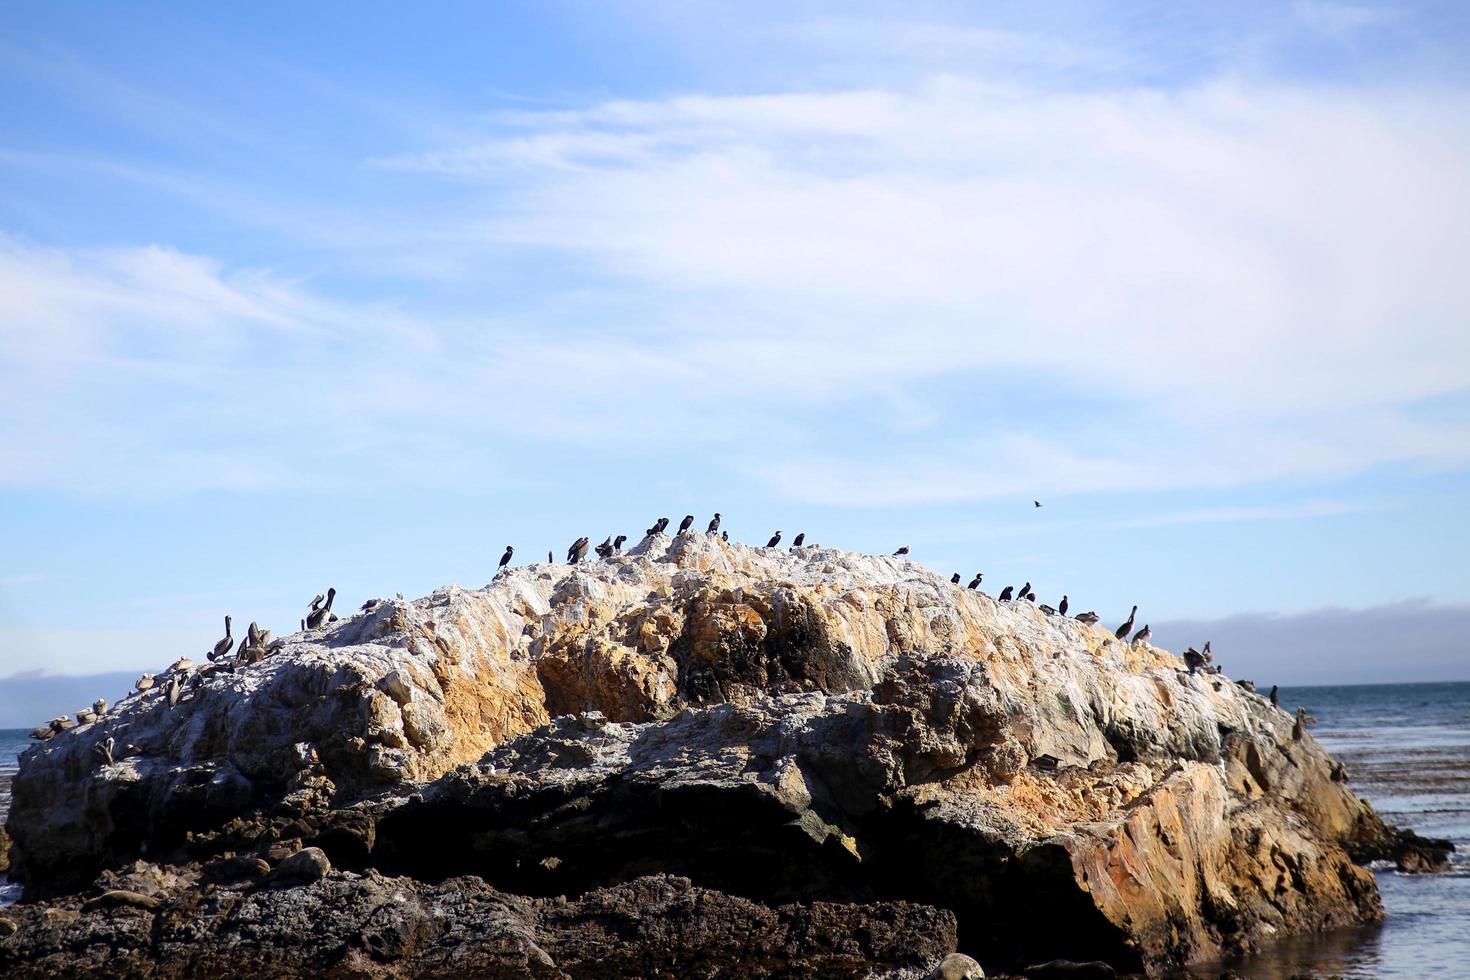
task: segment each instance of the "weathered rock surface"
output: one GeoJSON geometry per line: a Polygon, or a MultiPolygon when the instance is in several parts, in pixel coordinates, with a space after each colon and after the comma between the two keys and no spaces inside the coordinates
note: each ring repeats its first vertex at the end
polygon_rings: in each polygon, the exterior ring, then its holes
{"type": "Polygon", "coordinates": [[[954,918],[947,912],[908,903],[864,905],[796,904],[772,908],[698,887],[681,877],[644,877],[573,899],[529,899],[502,893],[469,876],[431,886],[370,872],[364,876],[334,874],[308,885],[291,888],[201,890],[185,887],[162,899],[118,905],[112,915],[67,902],[11,909],[15,932],[0,940],[0,975],[17,978],[93,975],[122,978],[390,977],[739,977],[746,976],[865,977],[875,972],[919,977],[954,944],[954,918]]]}
{"type": "MultiPolygon", "coordinates": [[[[341,623],[289,638],[283,650],[233,672],[192,669],[182,697],[169,708],[174,669],[100,718],[36,745],[23,757],[9,825],[28,900],[66,894],[141,856],[186,867],[209,861],[198,897],[216,888],[264,888],[261,901],[286,902],[260,871],[312,846],[338,871],[291,890],[312,895],[342,888],[343,916],[369,899],[349,890],[390,879],[415,895],[471,885],[529,904],[614,893],[641,902],[646,874],[684,877],[721,895],[697,926],[703,935],[751,929],[786,907],[837,909],[853,929],[862,908],[957,916],[958,946],[995,973],[1060,959],[1158,972],[1247,950],[1278,935],[1367,921],[1382,915],[1371,876],[1353,862],[1405,847],[1333,773],[1333,762],[1308,734],[1294,739],[1291,717],[1223,678],[1188,672],[1171,652],[1117,642],[1110,632],[955,586],[905,560],[816,549],[752,549],[698,533],[648,539],[626,555],[585,565],[514,568],[477,593],[449,588],[417,602],[389,601],[341,623]],[[91,746],[113,737],[115,762],[100,761],[91,746]]],[[[922,947],[930,970],[957,944],[936,933],[904,939],[908,966],[922,947]]],[[[19,942],[26,930],[1,945],[17,964],[61,954],[19,942]]],[[[503,949],[526,970],[535,957],[508,938],[503,949]]],[[[427,955],[423,928],[412,926],[414,957],[427,955]]],[[[892,967],[877,954],[851,975],[892,967]]],[[[396,903],[380,918],[418,921],[396,903]]]]}

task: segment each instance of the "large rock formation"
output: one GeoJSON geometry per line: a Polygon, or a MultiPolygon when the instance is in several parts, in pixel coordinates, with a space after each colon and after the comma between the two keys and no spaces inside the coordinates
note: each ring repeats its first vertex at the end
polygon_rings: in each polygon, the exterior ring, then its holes
{"type": "MultiPolygon", "coordinates": [[[[1290,717],[1220,676],[1188,672],[1171,652],[1118,642],[1110,632],[954,586],[908,561],[815,549],[754,549],[694,533],[649,538],[627,555],[575,567],[536,565],[507,571],[479,592],[448,588],[418,602],[386,601],[348,620],[290,638],[283,651],[232,672],[178,666],[95,722],[59,734],[24,756],[9,825],[28,900],[74,892],[141,857],[188,869],[219,860],[270,865],[299,845],[319,846],[338,868],[309,888],[352,904],[366,882],[423,896],[445,888],[534,897],[537,902],[664,902],[669,889],[709,889],[714,919],[749,919],[751,930],[787,929],[785,915],[823,916],[848,949],[865,949],[867,908],[933,931],[809,974],[852,975],[910,967],[953,950],[948,914],[957,918],[958,946],[995,971],[1063,957],[1153,973],[1242,952],[1283,933],[1331,928],[1381,916],[1373,878],[1352,857],[1382,856],[1402,844],[1340,780],[1332,759],[1290,717]],[[92,747],[112,737],[112,761],[92,747]]],[[[53,962],[51,945],[0,937],[0,963],[53,962]]],[[[418,929],[401,962],[427,964],[437,939],[418,929]]],[[[240,942],[234,925],[203,930],[201,942],[240,942]]],[[[706,938],[729,926],[700,924],[706,938]]]]}

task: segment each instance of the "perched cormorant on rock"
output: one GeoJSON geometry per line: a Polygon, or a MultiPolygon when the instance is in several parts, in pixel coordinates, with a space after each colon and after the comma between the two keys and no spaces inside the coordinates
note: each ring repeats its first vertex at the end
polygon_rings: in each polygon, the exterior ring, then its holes
{"type": "Polygon", "coordinates": [[[512,559],[514,551],[513,546],[507,545],[505,550],[498,563],[498,569],[504,569],[512,559]]]}
{"type": "Polygon", "coordinates": [[[1028,581],[1015,593],[1018,598],[1023,600],[1027,598],[1031,590],[1031,583],[1028,581]]]}
{"type": "Polygon", "coordinates": [[[554,564],[554,555],[552,551],[548,549],[548,555],[547,564],[554,564]]]}
{"type": "Polygon", "coordinates": [[[983,573],[976,573],[974,577],[968,585],[968,588],[972,590],[978,590],[983,578],[983,573]]]}
{"type": "Polygon", "coordinates": [[[1061,615],[1066,615],[1069,603],[1068,596],[1064,594],[1059,603],[1057,609],[1061,615]]]}
{"type": "Polygon", "coordinates": [[[1152,635],[1150,625],[1145,623],[1145,627],[1137,633],[1132,642],[1135,646],[1141,644],[1147,644],[1152,635]]]}
{"type": "Polygon", "coordinates": [[[569,547],[567,553],[567,563],[573,563],[579,562],[586,554],[590,539],[586,536],[582,536],[575,540],[569,547]]]}
{"type": "Polygon", "coordinates": [[[622,550],[623,545],[627,539],[627,535],[617,535],[613,541],[613,551],[614,555],[620,555],[622,550]]]}
{"type": "Polygon", "coordinates": [[[1115,637],[1121,640],[1126,640],[1133,629],[1136,613],[1138,607],[1134,605],[1127,620],[1115,630],[1115,637]]]}
{"type": "Polygon", "coordinates": [[[1273,684],[1269,696],[1270,702],[1273,707],[1279,707],[1279,686],[1273,684]]]}
{"type": "Polygon", "coordinates": [[[894,556],[905,556],[910,553],[910,549],[908,545],[902,546],[894,552],[894,556]]]}
{"type": "Polygon", "coordinates": [[[231,632],[231,617],[227,615],[224,619],[225,623],[225,636],[215,644],[212,650],[208,655],[208,660],[213,661],[226,655],[234,645],[234,639],[231,632]]]}
{"type": "Polygon", "coordinates": [[[1026,594],[1025,599],[1030,602],[1035,603],[1037,598],[1035,591],[1031,591],[1026,594]]]}
{"type": "Polygon", "coordinates": [[[678,529],[678,533],[681,534],[688,530],[692,525],[694,521],[694,515],[686,515],[686,516],[681,522],[678,529]]]}
{"type": "Polygon", "coordinates": [[[1038,607],[1043,613],[1049,616],[1057,614],[1057,610],[1053,607],[1047,604],[1043,604],[1038,607]]]}
{"type": "Polygon", "coordinates": [[[1098,614],[1094,611],[1089,610],[1085,612],[1077,614],[1074,618],[1078,621],[1088,625],[1094,625],[1099,622],[1100,618],[1098,614]]]}
{"type": "Polygon", "coordinates": [[[1244,679],[1237,681],[1237,685],[1249,693],[1255,693],[1256,689],[1253,681],[1244,679]]]}
{"type": "Polygon", "coordinates": [[[793,548],[802,546],[804,542],[805,538],[804,532],[800,532],[793,541],[792,546],[793,548]]]}
{"type": "Polygon", "coordinates": [[[1007,585],[1002,591],[999,597],[999,601],[1011,601],[1012,599],[1013,587],[1007,585]]]}
{"type": "Polygon", "coordinates": [[[332,605],[335,597],[336,591],[334,587],[329,587],[325,604],[322,608],[315,609],[306,616],[306,626],[311,629],[316,629],[331,619],[335,619],[331,612],[332,605]]]}
{"type": "Polygon", "coordinates": [[[603,542],[595,547],[595,553],[601,558],[610,558],[613,552],[612,536],[608,535],[603,542]]]}
{"type": "Polygon", "coordinates": [[[305,619],[304,618],[300,620],[300,631],[305,632],[307,628],[305,619]]]}
{"type": "Polygon", "coordinates": [[[721,514],[716,512],[707,527],[707,533],[712,534],[719,530],[721,519],[721,514]]]}
{"type": "Polygon", "coordinates": [[[651,536],[658,533],[662,533],[669,523],[668,517],[661,517],[645,532],[646,536],[651,536]]]}
{"type": "Polygon", "coordinates": [[[782,532],[779,529],[769,540],[766,546],[768,548],[773,548],[778,547],[782,532]]]}
{"type": "Polygon", "coordinates": [[[961,580],[961,574],[957,572],[954,572],[950,580],[952,584],[959,584],[961,580]]]}
{"type": "Polygon", "coordinates": [[[721,538],[723,542],[728,543],[729,540],[728,531],[722,531],[721,534],[721,538]]]}
{"type": "Polygon", "coordinates": [[[1305,706],[1299,706],[1296,710],[1295,720],[1292,731],[1293,740],[1300,741],[1305,733],[1306,726],[1315,723],[1316,719],[1307,714],[1305,706]]]}

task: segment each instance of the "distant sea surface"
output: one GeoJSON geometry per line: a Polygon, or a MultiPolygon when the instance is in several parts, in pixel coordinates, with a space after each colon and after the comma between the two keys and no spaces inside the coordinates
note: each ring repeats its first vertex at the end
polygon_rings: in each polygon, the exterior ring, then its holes
{"type": "MultiPolygon", "coordinates": [[[[1387,869],[1375,870],[1388,916],[1383,926],[1285,942],[1235,969],[1246,977],[1281,980],[1296,976],[1372,978],[1470,977],[1470,683],[1282,688],[1281,704],[1289,710],[1303,704],[1317,720],[1312,734],[1348,767],[1351,788],[1371,802],[1387,823],[1413,828],[1425,836],[1450,838],[1457,846],[1450,872],[1433,875],[1406,875],[1387,869]]],[[[0,730],[0,820],[9,809],[10,787],[19,754],[30,744],[25,730],[0,730]]],[[[19,890],[0,880],[0,905],[17,899],[19,890]]]]}

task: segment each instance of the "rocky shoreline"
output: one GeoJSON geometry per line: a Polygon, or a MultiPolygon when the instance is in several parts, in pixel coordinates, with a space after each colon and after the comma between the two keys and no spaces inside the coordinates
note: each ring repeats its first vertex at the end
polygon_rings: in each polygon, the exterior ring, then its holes
{"type": "Polygon", "coordinates": [[[964,976],[987,972],[1038,975],[1163,974],[1245,953],[1277,937],[1372,922],[1383,915],[1367,860],[1427,871],[1444,863],[1444,844],[1387,827],[1343,782],[1343,771],[1290,715],[1221,676],[1190,671],[1169,651],[1117,641],[1110,631],[958,587],[907,561],[818,548],[758,549],[692,533],[651,536],[627,554],[578,566],[534,565],[508,570],[483,590],[444,589],[421,601],[385,600],[349,619],[287,638],[284,648],[253,664],[212,670],[181,662],[92,722],[62,732],[23,755],[8,826],[14,875],[25,884],[25,901],[0,913],[0,975],[36,977],[101,969],[114,976],[964,976]]]}

